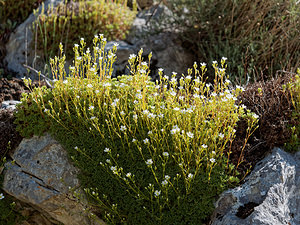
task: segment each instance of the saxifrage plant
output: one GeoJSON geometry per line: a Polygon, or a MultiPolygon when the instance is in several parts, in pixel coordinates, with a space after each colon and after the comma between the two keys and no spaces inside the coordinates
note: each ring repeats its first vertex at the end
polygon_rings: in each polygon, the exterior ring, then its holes
{"type": "MultiPolygon", "coordinates": [[[[52,89],[42,88],[33,88],[31,93],[24,95],[16,113],[18,129],[25,137],[48,131],[66,148],[72,160],[81,172],[79,177],[91,203],[96,206],[96,212],[110,224],[200,224],[207,220],[214,208],[213,203],[216,197],[230,185],[238,182],[236,170],[229,160],[231,151],[224,151],[235,138],[235,128],[237,121],[243,118],[248,124],[246,139],[255,131],[258,116],[245,109],[245,106],[236,104],[237,97],[242,90],[241,86],[234,89],[229,88],[230,81],[226,75],[226,58],[222,59],[221,63],[213,62],[215,77],[213,84],[205,82],[204,75],[207,69],[205,63],[201,63],[200,67],[195,63],[193,69],[189,69],[187,75],[177,80],[175,71],[170,79],[163,74],[163,69],[159,69],[161,79],[154,84],[148,76],[151,53],[147,63],[142,57],[142,50],[137,54],[129,57],[130,74],[111,79],[117,45],[110,51],[105,51],[106,38],[96,35],[93,41],[93,49],[86,48],[84,39],[74,46],[75,59],[73,65],[69,67],[69,75],[65,70],[65,55],[51,59],[52,72],[55,78],[52,89]]],[[[31,80],[23,79],[30,87],[31,80]]]]}

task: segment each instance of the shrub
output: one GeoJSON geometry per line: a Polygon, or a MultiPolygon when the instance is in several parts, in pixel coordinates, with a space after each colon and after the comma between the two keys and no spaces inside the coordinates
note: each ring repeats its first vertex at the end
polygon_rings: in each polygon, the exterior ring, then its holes
{"type": "Polygon", "coordinates": [[[48,12],[43,12],[34,23],[33,29],[36,34],[37,49],[42,51],[46,62],[51,57],[53,57],[58,54],[59,50],[57,47],[62,42],[68,58],[72,56],[74,43],[80,38],[85,38],[88,45],[92,45],[93,36],[99,33],[103,33],[109,40],[124,39],[130,28],[136,13],[136,9],[130,10],[126,5],[126,1],[122,0],[116,0],[112,1],[104,0],[97,0],[85,1],[80,0],[62,3],[58,7],[49,9],[48,12]]]}
{"type": "MultiPolygon", "coordinates": [[[[129,59],[130,74],[111,79],[112,65],[115,60],[116,46],[108,52],[104,51],[106,40],[101,36],[95,36],[93,50],[85,49],[86,44],[82,38],[80,44],[74,46],[75,57],[74,64],[68,68],[70,72],[67,77],[65,69],[65,55],[51,60],[52,71],[56,79],[52,89],[36,88],[24,96],[16,114],[19,131],[24,135],[41,134],[41,131],[48,130],[67,149],[70,156],[81,172],[79,177],[91,202],[97,205],[97,213],[110,224],[201,224],[211,215],[215,198],[230,185],[238,182],[234,167],[229,161],[230,154],[225,154],[225,147],[235,139],[235,127],[238,120],[242,117],[248,124],[246,139],[255,131],[258,117],[235,103],[242,87],[229,90],[229,82],[225,73],[225,58],[219,65],[214,61],[215,79],[213,84],[206,83],[203,77],[207,69],[205,63],[198,69],[196,62],[193,69],[189,69],[187,75],[177,80],[174,72],[171,81],[167,76],[163,76],[163,69],[159,69],[161,79],[155,83],[151,82],[149,76],[149,64],[142,59],[142,49],[137,55],[131,55],[129,59]],[[34,118],[29,116],[33,112],[34,118]]],[[[31,80],[24,80],[30,86],[31,80]]],[[[151,53],[148,59],[150,63],[151,53]]]]}
{"type": "Polygon", "coordinates": [[[294,71],[300,64],[300,44],[299,40],[300,28],[299,20],[300,18],[300,11],[299,2],[292,0],[287,1],[283,0],[278,1],[272,0],[261,1],[259,0],[241,0],[237,1],[233,0],[175,0],[173,1],[166,1],[173,13],[169,21],[170,24],[182,33],[182,36],[188,46],[193,50],[198,59],[208,62],[226,56],[231,60],[229,63],[229,72],[232,80],[238,80],[245,83],[249,77],[259,79],[263,76],[270,77],[275,74],[277,70],[284,69],[288,71],[294,71]]]}

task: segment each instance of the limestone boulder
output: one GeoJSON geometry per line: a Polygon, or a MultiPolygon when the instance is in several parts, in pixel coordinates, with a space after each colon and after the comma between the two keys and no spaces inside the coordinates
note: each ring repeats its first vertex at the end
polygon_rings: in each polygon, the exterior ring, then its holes
{"type": "Polygon", "coordinates": [[[256,225],[300,225],[300,151],[296,154],[292,155],[276,147],[270,155],[257,164],[255,168],[245,180],[244,184],[231,190],[225,191],[216,203],[216,209],[211,220],[213,225],[227,225],[231,224],[256,225]]]}
{"type": "Polygon", "coordinates": [[[79,181],[76,176],[79,171],[70,163],[66,152],[60,144],[47,134],[47,135],[40,137],[35,136],[30,139],[23,139],[12,155],[13,162],[9,162],[5,164],[3,190],[17,199],[30,205],[39,210],[42,214],[51,219],[67,225],[100,224],[106,224],[98,218],[97,220],[91,219],[85,211],[86,207],[84,201],[77,201],[70,192],[70,188],[75,189],[79,187],[79,181]]]}

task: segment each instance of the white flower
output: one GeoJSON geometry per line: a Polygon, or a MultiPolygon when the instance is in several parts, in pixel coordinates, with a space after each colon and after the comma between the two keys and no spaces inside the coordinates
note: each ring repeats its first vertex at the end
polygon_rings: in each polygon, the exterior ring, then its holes
{"type": "Polygon", "coordinates": [[[246,106],[243,104],[240,106],[244,109],[246,109],[246,106]]]}
{"type": "Polygon", "coordinates": [[[213,64],[217,64],[217,61],[212,61],[213,64]]]}
{"type": "Polygon", "coordinates": [[[111,86],[111,83],[107,82],[103,84],[104,87],[108,87],[111,86]]]}
{"type": "Polygon", "coordinates": [[[202,144],[202,148],[207,148],[208,146],[206,144],[202,144]]]}
{"type": "Polygon", "coordinates": [[[111,162],[111,160],[110,159],[106,159],[106,162],[110,164],[111,162]]]}
{"type": "Polygon", "coordinates": [[[178,89],[181,90],[183,89],[183,86],[179,86],[178,89]]]}
{"type": "Polygon", "coordinates": [[[181,110],[177,107],[176,107],[172,110],[177,111],[181,110]]]}
{"type": "Polygon", "coordinates": [[[93,116],[89,119],[93,120],[96,119],[96,118],[97,117],[93,116]]]}
{"type": "Polygon", "coordinates": [[[177,74],[177,72],[172,72],[172,75],[176,76],[177,74]]]}
{"type": "Polygon", "coordinates": [[[154,193],[155,197],[158,197],[161,193],[161,191],[156,190],[154,193]]]}
{"type": "Polygon", "coordinates": [[[126,131],[127,130],[126,126],[121,125],[120,131],[121,130],[122,131],[126,131]]]}
{"type": "Polygon", "coordinates": [[[138,99],[142,99],[142,95],[139,93],[137,93],[136,96],[138,99]]]}
{"type": "Polygon", "coordinates": [[[164,69],[163,68],[159,68],[158,70],[159,72],[163,72],[164,69]]]}
{"type": "Polygon", "coordinates": [[[170,93],[172,96],[176,96],[176,92],[175,91],[171,91],[170,93]]]}
{"type": "Polygon", "coordinates": [[[74,47],[77,48],[80,46],[78,44],[74,44],[74,47]]]}
{"type": "Polygon", "coordinates": [[[146,70],[142,69],[141,68],[140,73],[145,74],[146,72],[146,70]]]}
{"type": "Polygon", "coordinates": [[[149,166],[153,164],[153,160],[152,159],[148,159],[146,162],[147,165],[149,166]]]}
{"type": "Polygon", "coordinates": [[[93,85],[92,84],[88,84],[87,87],[89,88],[93,88],[93,85]]]}
{"type": "Polygon", "coordinates": [[[149,143],[149,139],[147,138],[142,141],[146,144],[149,143]]]}
{"type": "Polygon", "coordinates": [[[146,116],[149,118],[155,118],[157,116],[155,114],[151,113],[150,113],[146,116]]]}
{"type": "Polygon", "coordinates": [[[168,184],[168,181],[167,180],[163,180],[162,183],[163,187],[164,186],[168,184]]]}
{"type": "Polygon", "coordinates": [[[99,90],[96,90],[95,93],[98,94],[99,92],[99,90]]]}
{"type": "Polygon", "coordinates": [[[164,129],[162,127],[161,132],[164,132],[164,129]]]}
{"type": "Polygon", "coordinates": [[[193,78],[189,75],[184,78],[189,80],[193,78]]]}
{"type": "Polygon", "coordinates": [[[134,137],[132,140],[133,143],[137,141],[136,140],[134,137]]]}
{"type": "Polygon", "coordinates": [[[152,133],[154,132],[150,131],[149,130],[148,135],[152,135],[152,133]]]}
{"type": "Polygon", "coordinates": [[[4,199],[4,197],[3,193],[0,193],[0,200],[4,199]]]}
{"type": "Polygon", "coordinates": [[[119,43],[114,43],[114,46],[117,47],[119,46],[119,43]]]}
{"type": "Polygon", "coordinates": [[[142,62],[141,65],[146,66],[147,66],[147,62],[142,62]]]}
{"type": "Polygon", "coordinates": [[[179,96],[179,100],[183,101],[184,100],[184,96],[179,96]]]}
{"type": "Polygon", "coordinates": [[[76,146],[73,148],[76,150],[79,148],[76,146]]]}
{"type": "Polygon", "coordinates": [[[143,114],[146,115],[150,114],[149,113],[149,111],[147,110],[143,110],[143,114]]]}
{"type": "Polygon", "coordinates": [[[64,80],[63,83],[66,84],[68,83],[68,80],[64,80]]]}
{"type": "Polygon", "coordinates": [[[199,98],[201,97],[197,94],[194,94],[193,97],[195,98],[199,98]]]}
{"type": "Polygon", "coordinates": [[[215,155],[217,153],[214,151],[212,151],[212,154],[215,155]]]}
{"type": "Polygon", "coordinates": [[[117,171],[117,167],[113,166],[110,167],[111,171],[113,171],[113,173],[116,173],[117,171]]]}
{"type": "Polygon", "coordinates": [[[83,60],[82,59],[82,57],[77,57],[76,59],[79,61],[83,60]]]}
{"type": "Polygon", "coordinates": [[[177,80],[174,76],[171,80],[171,82],[177,82],[177,80]]]}
{"type": "Polygon", "coordinates": [[[89,110],[93,110],[94,108],[95,107],[91,105],[89,108],[89,110]]]}
{"type": "Polygon", "coordinates": [[[135,119],[136,121],[138,117],[135,113],[133,116],[134,121],[135,119]]]}
{"type": "Polygon", "coordinates": [[[194,134],[191,132],[187,132],[187,136],[190,138],[194,138],[194,134]]]}
{"type": "Polygon", "coordinates": [[[104,151],[105,153],[109,153],[110,151],[110,149],[109,148],[105,148],[104,151]]]}
{"type": "Polygon", "coordinates": [[[134,54],[130,54],[129,58],[130,60],[137,57],[136,56],[135,54],[134,54]]]}
{"type": "Polygon", "coordinates": [[[253,113],[252,116],[254,119],[258,119],[259,117],[257,114],[253,113]]]}
{"type": "Polygon", "coordinates": [[[129,177],[127,178],[131,177],[132,174],[129,172],[126,174],[126,177],[129,177]]]}
{"type": "Polygon", "coordinates": [[[210,158],[210,162],[213,163],[215,163],[216,160],[214,158],[210,158]]]}
{"type": "Polygon", "coordinates": [[[206,65],[207,64],[203,62],[199,64],[202,66],[200,67],[205,67],[206,65]]]}
{"type": "Polygon", "coordinates": [[[161,154],[165,157],[168,157],[169,155],[169,153],[168,152],[164,152],[161,154]]]}
{"type": "Polygon", "coordinates": [[[123,111],[120,112],[121,115],[125,115],[125,112],[123,111]]]}
{"type": "Polygon", "coordinates": [[[170,178],[170,176],[169,175],[165,175],[165,180],[167,180],[167,182],[170,178]]]}
{"type": "Polygon", "coordinates": [[[189,173],[188,176],[189,179],[192,179],[194,175],[191,173],[189,173]]]}
{"type": "Polygon", "coordinates": [[[220,59],[226,61],[228,59],[225,57],[223,57],[220,59]]]}
{"type": "Polygon", "coordinates": [[[134,104],[138,104],[138,100],[134,100],[133,104],[134,102],[134,104]]]}
{"type": "Polygon", "coordinates": [[[48,110],[46,107],[44,110],[45,114],[48,110]]]}
{"type": "Polygon", "coordinates": [[[175,133],[180,132],[180,130],[178,126],[176,125],[172,127],[174,128],[171,130],[171,134],[177,134],[175,133]]]}

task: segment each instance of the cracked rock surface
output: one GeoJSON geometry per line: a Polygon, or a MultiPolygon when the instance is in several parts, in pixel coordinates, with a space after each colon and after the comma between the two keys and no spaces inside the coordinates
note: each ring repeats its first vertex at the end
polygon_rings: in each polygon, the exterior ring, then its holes
{"type": "Polygon", "coordinates": [[[238,187],[224,192],[216,203],[216,209],[213,215],[212,222],[213,225],[236,225],[234,224],[253,225],[300,225],[300,152],[292,155],[276,147],[270,155],[263,160],[259,162],[249,176],[245,179],[245,183],[238,187]]]}
{"type": "Polygon", "coordinates": [[[64,224],[67,225],[105,224],[101,221],[90,220],[84,212],[84,205],[77,202],[74,198],[70,197],[69,187],[74,188],[79,187],[79,181],[75,175],[79,172],[73,165],[69,163],[67,153],[58,142],[56,142],[49,134],[41,137],[34,136],[32,139],[23,139],[13,154],[12,157],[15,162],[9,162],[5,164],[6,169],[4,175],[3,190],[18,199],[33,206],[43,213],[44,215],[64,224]]]}

